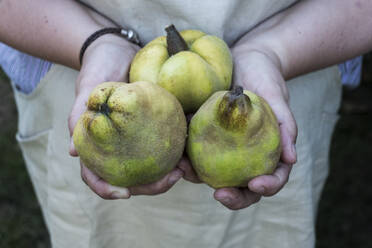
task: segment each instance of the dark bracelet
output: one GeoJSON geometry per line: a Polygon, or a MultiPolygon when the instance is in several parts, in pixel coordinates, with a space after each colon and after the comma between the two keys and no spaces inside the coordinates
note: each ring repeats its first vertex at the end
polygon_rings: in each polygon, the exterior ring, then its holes
{"type": "Polygon", "coordinates": [[[109,34],[116,34],[135,44],[140,45],[140,42],[138,36],[134,31],[130,29],[116,28],[104,28],[95,32],[87,38],[87,39],[82,46],[79,57],[80,65],[82,65],[82,62],[83,56],[85,52],[89,45],[102,35],[109,34]]]}

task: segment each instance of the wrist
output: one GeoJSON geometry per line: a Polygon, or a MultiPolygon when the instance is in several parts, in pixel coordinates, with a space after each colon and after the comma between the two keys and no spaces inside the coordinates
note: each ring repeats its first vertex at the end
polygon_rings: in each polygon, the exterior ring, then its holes
{"type": "Polygon", "coordinates": [[[106,46],[116,46],[121,47],[126,49],[131,47],[131,43],[125,39],[115,34],[106,34],[99,37],[90,44],[87,48],[85,52],[83,57],[82,64],[83,65],[85,61],[85,58],[90,56],[90,53],[93,53],[95,50],[102,49],[104,50],[106,46]]]}
{"type": "Polygon", "coordinates": [[[120,28],[118,27],[105,27],[107,28],[102,28],[96,31],[89,36],[85,41],[82,46],[80,50],[79,59],[80,65],[82,65],[84,53],[85,53],[87,48],[93,44],[91,43],[98,43],[106,40],[107,41],[113,40],[115,43],[115,37],[119,37],[131,43],[133,43],[137,45],[140,43],[137,35],[133,30],[120,28]]]}
{"type": "Polygon", "coordinates": [[[106,34],[96,39],[85,51],[82,64],[77,82],[77,93],[87,90],[93,89],[97,84],[108,81],[126,82],[127,80],[128,69],[131,61],[139,47],[123,38],[114,34],[106,34]]]}
{"type": "Polygon", "coordinates": [[[253,61],[256,59],[263,59],[269,62],[270,65],[276,68],[276,70],[280,72],[284,79],[286,74],[283,68],[283,64],[282,60],[276,51],[267,46],[261,45],[263,44],[258,45],[252,42],[253,43],[247,42],[243,42],[245,43],[236,44],[232,49],[232,53],[236,61],[249,58],[249,60],[253,61]]]}
{"type": "Polygon", "coordinates": [[[259,91],[259,95],[268,92],[280,92],[284,99],[288,100],[288,91],[282,69],[281,61],[278,55],[272,49],[266,49],[262,46],[256,46],[246,43],[244,44],[236,45],[232,50],[234,61],[234,83],[241,86],[245,89],[255,92],[259,91]]]}

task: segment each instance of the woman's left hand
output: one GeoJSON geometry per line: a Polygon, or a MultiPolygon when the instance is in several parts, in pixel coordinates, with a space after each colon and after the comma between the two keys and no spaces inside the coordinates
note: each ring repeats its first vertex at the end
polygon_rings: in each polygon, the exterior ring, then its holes
{"type": "MultiPolygon", "coordinates": [[[[69,119],[69,123],[70,135],[72,136],[74,128],[80,116],[86,109],[86,103],[93,88],[103,82],[111,81],[122,82],[127,82],[130,64],[139,47],[115,35],[108,34],[101,37],[89,46],[85,53],[82,66],[76,84],[76,98],[69,119]]],[[[114,186],[105,181],[81,163],[81,176],[83,181],[99,196],[104,199],[125,199],[135,195],[155,195],[163,193],[170,189],[183,175],[182,170],[176,168],[159,180],[153,183],[125,188],[114,186]]],[[[78,156],[71,138],[70,154],[73,156],[78,156]]]]}
{"type": "MultiPolygon", "coordinates": [[[[245,208],[259,201],[262,196],[270,196],[274,195],[281,190],[288,180],[292,166],[296,161],[296,152],[295,145],[297,134],[297,126],[288,104],[289,95],[288,90],[280,70],[280,65],[274,54],[267,52],[256,50],[247,49],[242,45],[237,45],[232,49],[232,53],[234,61],[234,84],[242,86],[245,90],[249,90],[264,98],[269,104],[277,118],[281,136],[282,152],[280,161],[275,171],[270,175],[259,176],[251,180],[248,184],[246,188],[225,188],[217,189],[214,193],[214,198],[230,209],[235,210],[245,208]]],[[[185,157],[178,166],[184,171],[184,178],[190,181],[196,182],[200,182],[191,165],[188,159],[185,157]]]]}
{"type": "Polygon", "coordinates": [[[254,50],[247,48],[243,44],[235,46],[232,50],[232,54],[234,59],[234,84],[242,86],[245,90],[249,90],[262,97],[267,101],[277,118],[281,136],[282,152],[280,161],[272,175],[264,175],[256,177],[249,182],[246,188],[224,188],[216,190],[214,194],[215,199],[219,201],[228,208],[234,210],[245,208],[259,201],[262,196],[272,196],[279,192],[286,183],[287,183],[292,166],[296,161],[296,152],[295,145],[297,134],[297,126],[288,104],[289,97],[287,86],[280,70],[280,64],[275,55],[267,51],[254,50]]]}

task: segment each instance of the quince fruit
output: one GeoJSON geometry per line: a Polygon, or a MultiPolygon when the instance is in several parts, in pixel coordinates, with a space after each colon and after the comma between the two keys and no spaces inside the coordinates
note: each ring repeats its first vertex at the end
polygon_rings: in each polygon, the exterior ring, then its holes
{"type": "Polygon", "coordinates": [[[162,88],[154,84],[146,82],[138,82],[131,84],[115,82],[107,82],[99,85],[92,91],[87,104],[87,110],[80,118],[74,130],[73,139],[77,151],[83,164],[110,184],[118,186],[127,187],[151,183],[160,179],[174,168],[182,155],[186,137],[186,120],[181,105],[174,96],[162,88]]]}
{"type": "Polygon", "coordinates": [[[275,168],[280,158],[281,148],[279,128],[276,118],[271,109],[264,99],[249,91],[244,91],[240,86],[231,91],[222,91],[214,93],[201,107],[191,120],[189,128],[189,134],[187,144],[187,153],[199,178],[214,188],[233,187],[247,187],[248,181],[257,176],[265,174],[271,174],[275,168]]]}
{"type": "Polygon", "coordinates": [[[149,43],[137,53],[131,64],[129,82],[144,81],[155,83],[169,91],[177,97],[186,113],[194,113],[215,91],[226,90],[230,88],[232,75],[232,57],[229,49],[225,42],[216,36],[209,35],[197,30],[185,30],[179,33],[173,25],[166,28],[167,36],[162,36],[155,39],[149,43]]]}

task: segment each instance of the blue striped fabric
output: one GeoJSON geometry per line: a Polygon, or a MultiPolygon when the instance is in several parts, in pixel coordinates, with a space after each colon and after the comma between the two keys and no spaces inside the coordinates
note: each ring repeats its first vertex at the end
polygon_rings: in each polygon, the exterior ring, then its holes
{"type": "MultiPolygon", "coordinates": [[[[21,92],[28,94],[32,92],[43,77],[48,71],[52,63],[29,55],[16,50],[0,42],[0,65],[11,80],[21,92]]],[[[361,76],[362,60],[362,55],[356,58],[345,62],[346,63],[339,64],[339,68],[341,72],[342,79],[342,83],[350,88],[354,88],[359,85],[361,76]]]]}
{"type": "Polygon", "coordinates": [[[43,60],[21,52],[10,47],[0,42],[0,65],[4,71],[15,85],[17,89],[26,94],[30,93],[35,89],[37,85],[50,68],[51,64],[50,62],[43,60]]]}
{"type": "Polygon", "coordinates": [[[362,65],[362,56],[360,56],[353,59],[347,61],[338,65],[341,72],[341,78],[343,85],[347,86],[347,87],[352,89],[358,87],[360,83],[361,79],[362,65]]]}

